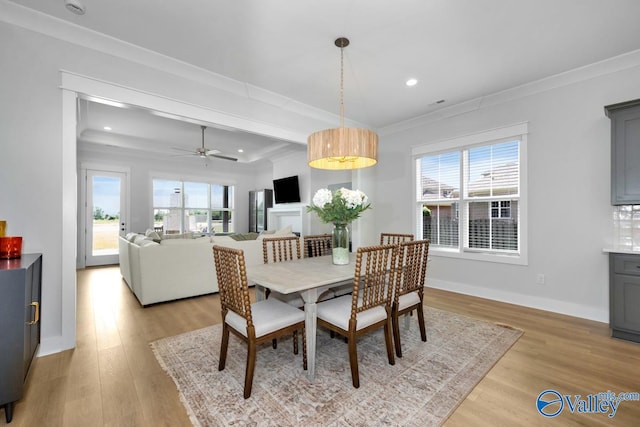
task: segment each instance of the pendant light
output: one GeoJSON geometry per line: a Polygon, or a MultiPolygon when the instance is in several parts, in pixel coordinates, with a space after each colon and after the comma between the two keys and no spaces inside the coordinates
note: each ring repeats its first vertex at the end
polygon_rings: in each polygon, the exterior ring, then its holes
{"type": "Polygon", "coordinates": [[[335,45],[340,48],[341,54],[340,83],[340,127],[318,131],[308,136],[308,163],[310,167],[321,169],[335,170],[356,169],[372,166],[377,163],[378,135],[369,129],[344,127],[344,48],[350,44],[348,39],[342,37],[335,40],[335,45]]]}

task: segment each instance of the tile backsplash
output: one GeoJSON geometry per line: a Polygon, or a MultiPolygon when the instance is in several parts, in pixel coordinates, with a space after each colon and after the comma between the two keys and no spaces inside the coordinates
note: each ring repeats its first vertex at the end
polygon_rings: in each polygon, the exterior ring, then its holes
{"type": "Polygon", "coordinates": [[[635,249],[640,249],[640,205],[621,205],[617,206],[613,206],[613,218],[614,244],[635,249]]]}

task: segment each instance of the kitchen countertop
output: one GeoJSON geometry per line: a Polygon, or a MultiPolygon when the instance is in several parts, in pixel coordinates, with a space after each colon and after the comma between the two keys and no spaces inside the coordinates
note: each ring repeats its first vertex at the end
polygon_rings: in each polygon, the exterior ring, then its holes
{"type": "Polygon", "coordinates": [[[640,255],[640,246],[635,245],[610,245],[603,248],[603,252],[608,253],[614,253],[629,254],[640,255]]]}

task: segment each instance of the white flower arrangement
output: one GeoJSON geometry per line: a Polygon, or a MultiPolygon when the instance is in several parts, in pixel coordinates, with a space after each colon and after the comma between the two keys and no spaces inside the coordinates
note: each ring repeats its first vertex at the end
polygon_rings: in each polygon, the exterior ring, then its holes
{"type": "Polygon", "coordinates": [[[318,216],[324,223],[345,224],[349,223],[358,218],[363,211],[371,208],[365,193],[359,190],[351,190],[344,188],[337,190],[332,193],[328,188],[322,188],[317,191],[312,200],[312,205],[307,207],[308,212],[316,212],[318,216]]]}

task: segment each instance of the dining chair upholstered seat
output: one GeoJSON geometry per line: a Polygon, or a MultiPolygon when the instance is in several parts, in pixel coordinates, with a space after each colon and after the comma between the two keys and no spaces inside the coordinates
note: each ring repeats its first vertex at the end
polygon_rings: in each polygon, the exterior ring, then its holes
{"type": "Polygon", "coordinates": [[[386,233],[380,233],[380,245],[397,244],[408,241],[414,241],[414,234],[386,233]]]}
{"type": "Polygon", "coordinates": [[[424,292],[424,285],[428,258],[429,240],[403,242],[399,246],[397,268],[396,283],[392,308],[392,316],[395,348],[397,357],[402,357],[401,340],[400,335],[399,324],[400,316],[405,315],[413,311],[417,311],[418,322],[422,341],[426,342],[427,340],[423,306],[424,292]]]}
{"type": "MultiPolygon", "coordinates": [[[[255,331],[257,337],[271,333],[289,325],[289,324],[299,322],[304,319],[304,312],[295,308],[276,299],[268,299],[260,301],[251,304],[251,310],[255,331]]],[[[227,313],[226,323],[247,337],[246,326],[246,319],[232,311],[227,313]]]]}
{"type": "Polygon", "coordinates": [[[398,245],[382,245],[358,248],[357,252],[352,294],[340,297],[317,304],[317,321],[319,325],[339,334],[347,338],[352,381],[354,387],[359,388],[359,378],[357,348],[357,341],[358,337],[376,329],[383,328],[389,365],[395,364],[395,360],[392,339],[392,330],[391,307],[393,286],[396,268],[398,245]]]}
{"type": "MultiPolygon", "coordinates": [[[[349,330],[349,324],[351,311],[351,307],[353,299],[351,295],[346,295],[318,304],[317,315],[325,321],[329,322],[346,331],[349,330]]],[[[386,319],[387,314],[383,306],[377,306],[358,313],[357,318],[356,331],[361,330],[371,325],[386,319]]],[[[359,298],[358,305],[362,304],[361,298],[359,298]]]]}
{"type": "MultiPolygon", "coordinates": [[[[281,336],[292,335],[300,331],[303,337],[303,368],[307,370],[307,353],[305,335],[305,317],[304,312],[276,299],[264,300],[251,304],[249,293],[244,255],[242,250],[213,245],[213,252],[214,260],[219,287],[219,292],[223,327],[218,370],[225,369],[230,332],[234,334],[247,344],[247,356],[244,389],[244,398],[250,398],[256,360],[257,347],[262,343],[269,342],[281,336]]],[[[294,353],[298,354],[297,339],[294,343],[294,353]]]]}

